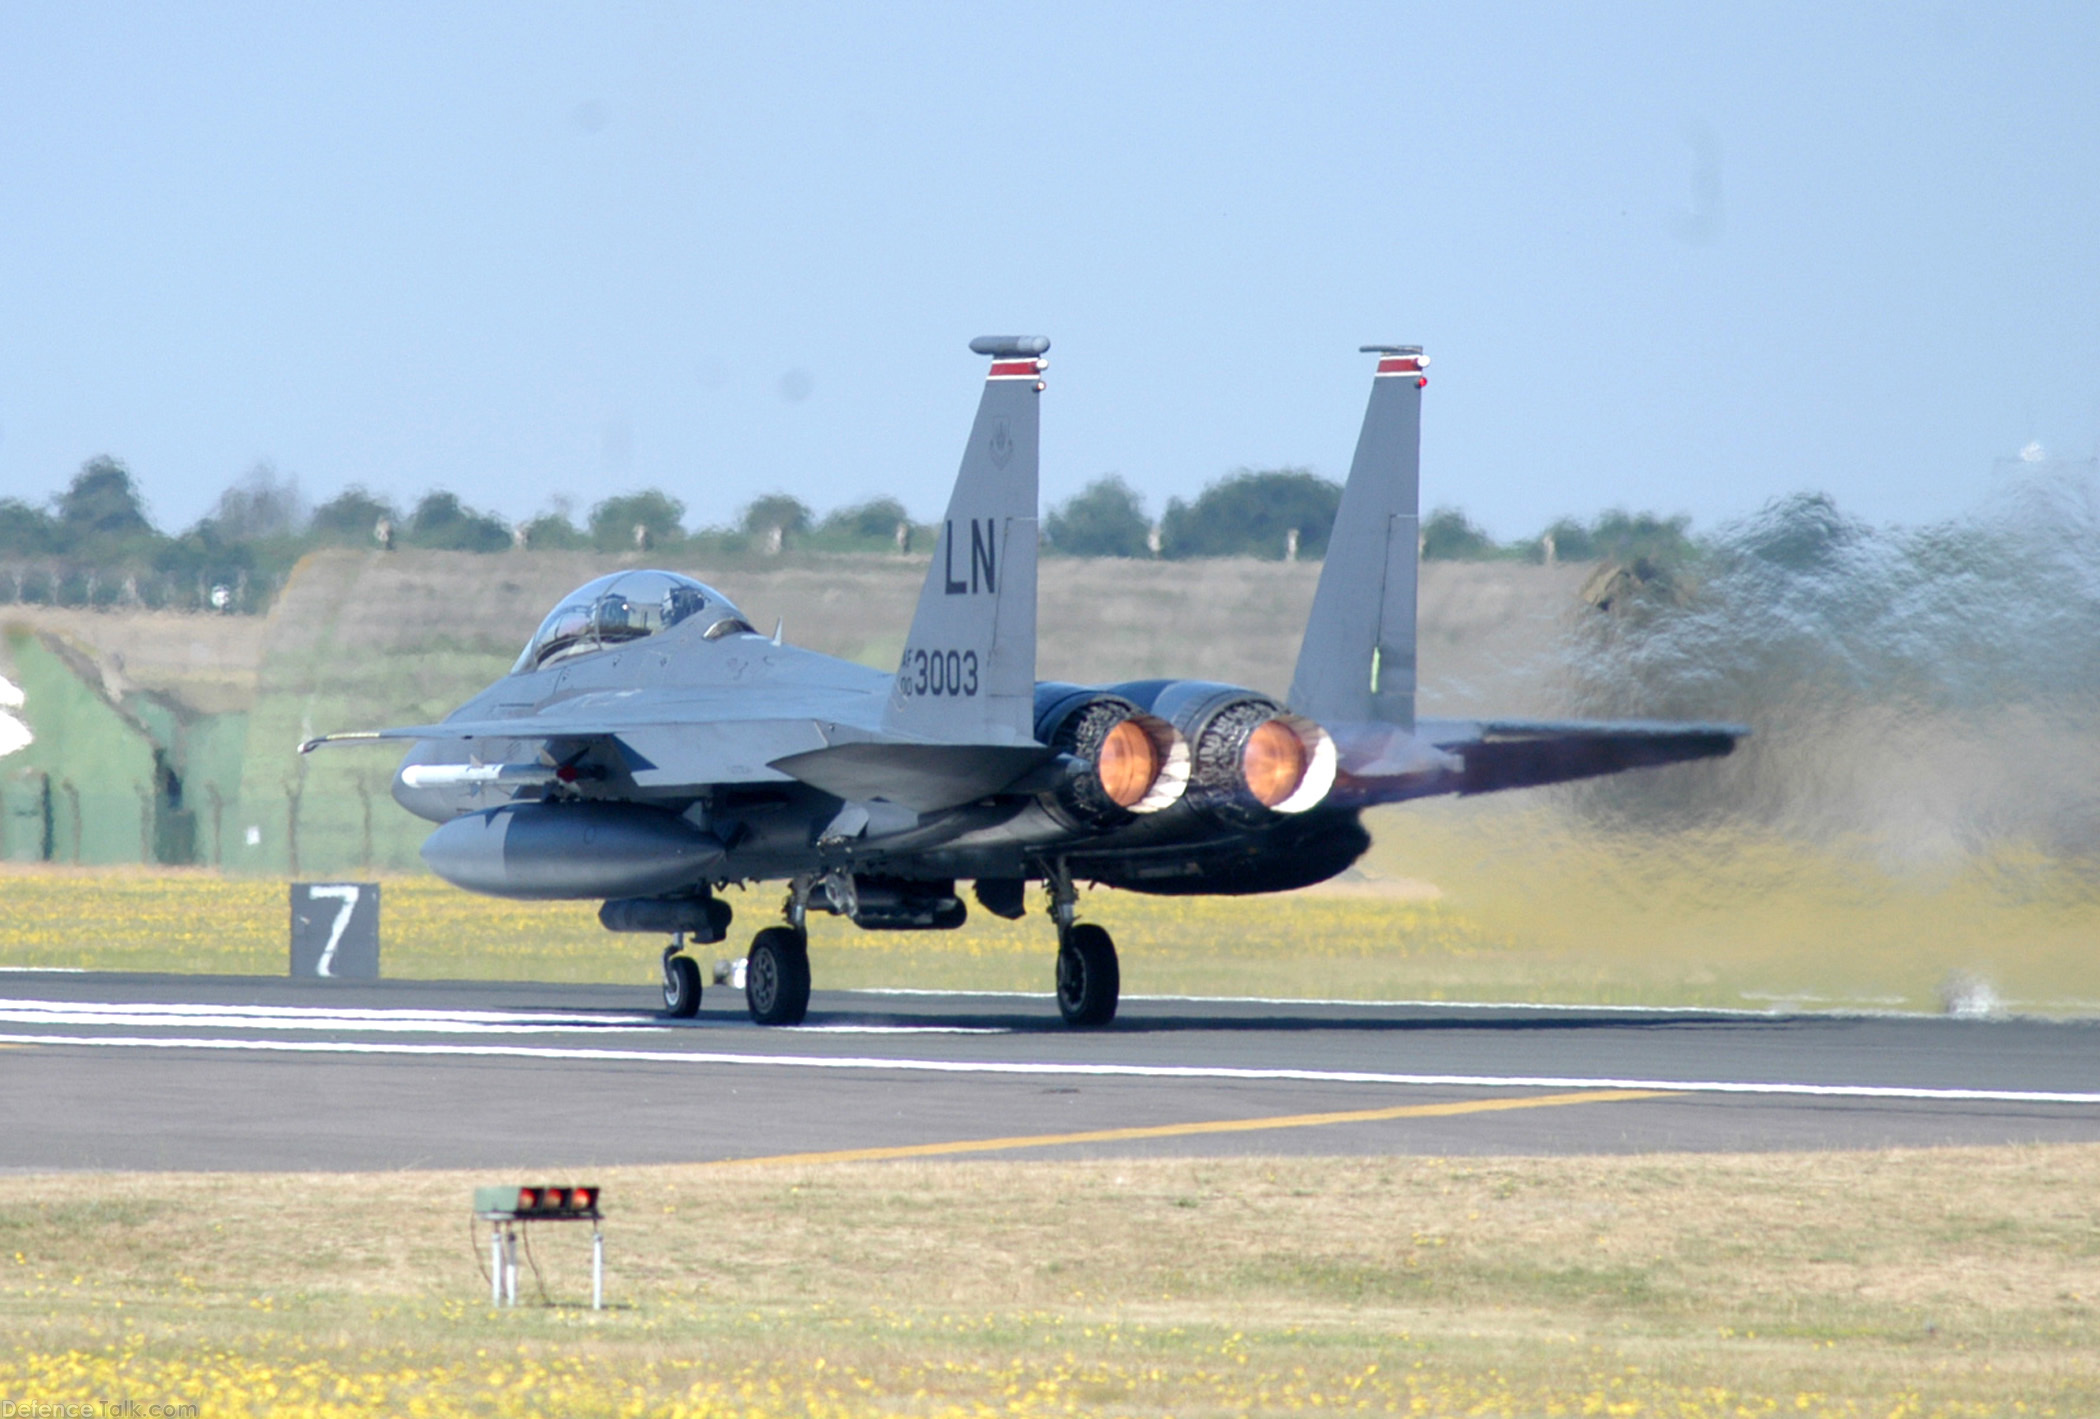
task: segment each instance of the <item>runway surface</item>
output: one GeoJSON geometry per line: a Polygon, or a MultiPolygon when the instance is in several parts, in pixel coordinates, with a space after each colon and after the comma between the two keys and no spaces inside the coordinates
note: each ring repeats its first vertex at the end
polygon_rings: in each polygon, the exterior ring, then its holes
{"type": "Polygon", "coordinates": [[[1048,997],[817,991],[804,1028],[764,1030],[749,1023],[739,993],[711,988],[696,1021],[660,1020],[649,992],[623,987],[457,982],[312,983],[270,978],[0,972],[0,1170],[534,1168],[705,1161],[736,1169],[803,1154],[830,1157],[1061,1157],[1152,1154],[1511,1154],[1808,1148],[2100,1140],[2100,1022],[1695,1011],[1127,998],[1112,1029],[1069,1032],[1048,997]]]}

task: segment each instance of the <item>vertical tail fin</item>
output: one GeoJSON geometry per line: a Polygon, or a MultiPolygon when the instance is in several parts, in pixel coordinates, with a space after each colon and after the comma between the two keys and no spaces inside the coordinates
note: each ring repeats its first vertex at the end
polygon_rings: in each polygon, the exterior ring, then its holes
{"type": "Polygon", "coordinates": [[[971,342],[972,352],[992,357],[990,370],[884,716],[883,729],[936,742],[972,744],[1033,744],[1036,636],[1039,401],[1048,340],[1041,337],[983,337],[971,342]]]}
{"type": "Polygon", "coordinates": [[[1320,577],[1288,699],[1291,709],[1326,724],[1383,722],[1413,730],[1416,681],[1416,606],[1419,541],[1419,443],[1421,396],[1428,360],[1417,346],[1365,346],[1363,351],[1380,356],[1366,414],[1320,577]]]}

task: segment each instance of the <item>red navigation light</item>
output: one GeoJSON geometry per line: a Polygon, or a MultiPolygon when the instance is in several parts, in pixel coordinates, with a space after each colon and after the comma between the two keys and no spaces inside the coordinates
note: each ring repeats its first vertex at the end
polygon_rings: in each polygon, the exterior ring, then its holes
{"type": "Polygon", "coordinates": [[[594,1185],[574,1188],[571,1193],[571,1205],[574,1210],[585,1212],[595,1210],[597,1201],[598,1190],[594,1185]]]}
{"type": "Polygon", "coordinates": [[[522,1187],[518,1192],[516,1210],[521,1213],[536,1211],[540,1204],[541,1190],[533,1187],[522,1187]]]}

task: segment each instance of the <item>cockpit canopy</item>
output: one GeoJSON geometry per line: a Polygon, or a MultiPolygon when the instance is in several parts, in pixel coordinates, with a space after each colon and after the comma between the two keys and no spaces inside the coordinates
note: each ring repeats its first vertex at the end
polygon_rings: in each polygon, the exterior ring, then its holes
{"type": "Polygon", "coordinates": [[[546,667],[558,661],[647,637],[696,617],[705,624],[704,637],[711,640],[729,634],[754,631],[735,606],[715,590],[686,576],[658,570],[631,570],[595,579],[568,595],[544,620],[512,670],[515,674],[546,667]]]}

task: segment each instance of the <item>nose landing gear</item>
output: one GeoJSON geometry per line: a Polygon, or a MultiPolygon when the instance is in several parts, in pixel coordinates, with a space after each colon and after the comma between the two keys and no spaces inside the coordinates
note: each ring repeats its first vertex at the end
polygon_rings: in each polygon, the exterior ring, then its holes
{"type": "Polygon", "coordinates": [[[698,964],[690,957],[682,954],[684,946],[684,932],[675,935],[671,944],[666,947],[663,956],[663,994],[666,1017],[686,1019],[696,1016],[701,1003],[702,987],[698,964]]]}

